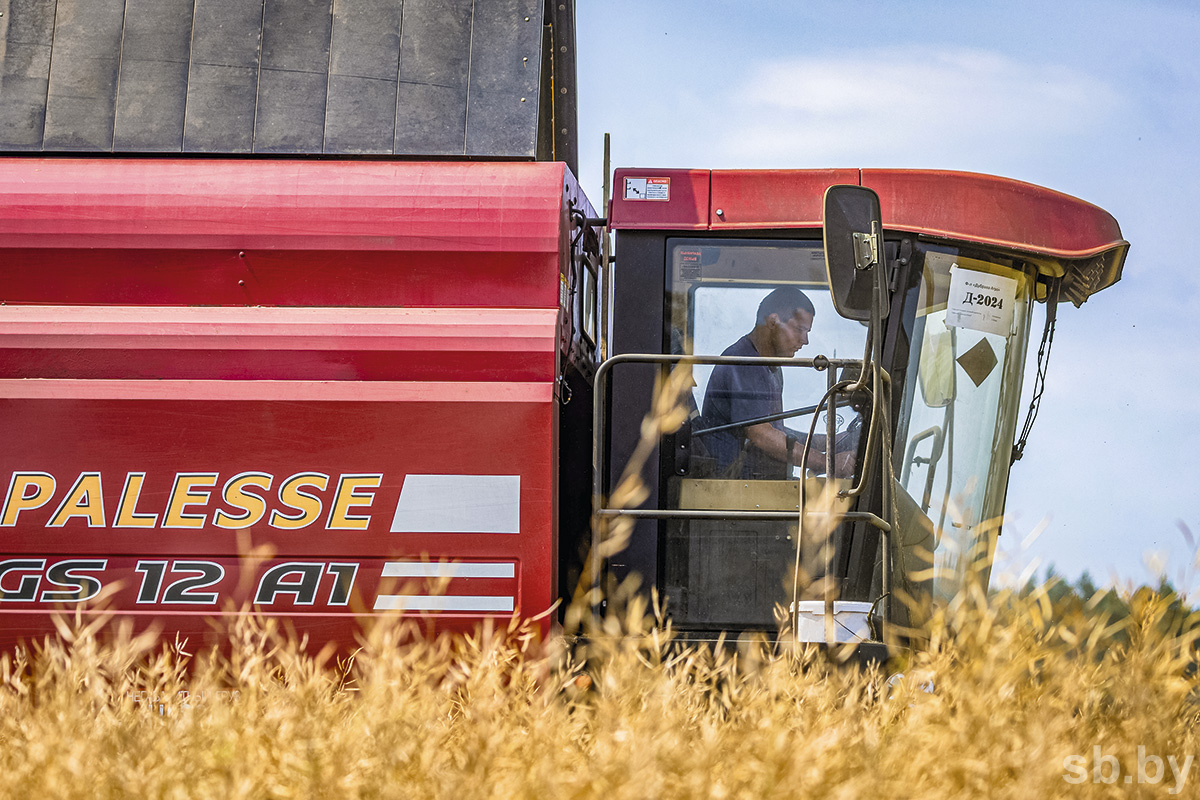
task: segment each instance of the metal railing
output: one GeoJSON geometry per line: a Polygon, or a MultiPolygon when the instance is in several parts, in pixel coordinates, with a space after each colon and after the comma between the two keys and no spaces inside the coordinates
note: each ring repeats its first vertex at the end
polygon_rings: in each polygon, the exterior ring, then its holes
{"type": "MultiPolygon", "coordinates": [[[[719,365],[809,368],[828,372],[826,399],[836,396],[839,384],[848,385],[857,381],[837,380],[837,371],[851,367],[862,373],[864,361],[860,359],[832,359],[820,355],[810,358],[682,355],[668,354],[620,354],[606,359],[598,368],[595,377],[593,403],[593,514],[602,519],[625,517],[640,519],[698,520],[746,520],[795,521],[799,527],[795,546],[800,549],[805,516],[828,517],[831,513],[837,518],[829,527],[830,531],[843,521],[864,522],[879,530],[885,538],[883,553],[884,586],[889,583],[886,574],[890,569],[890,537],[893,525],[872,512],[805,512],[800,502],[796,511],[733,509],[614,508],[606,506],[607,468],[604,446],[606,438],[604,411],[607,404],[609,375],[615,367],[625,364],[656,364],[663,368],[684,363],[691,365],[719,365]]],[[[706,429],[704,433],[736,427],[743,427],[816,412],[826,403],[824,399],[821,404],[706,429]]],[[[832,476],[834,472],[836,425],[835,414],[827,413],[826,420],[825,476],[832,476]]],[[[590,568],[594,588],[600,584],[602,571],[600,539],[604,526],[594,525],[590,568]]],[[[827,556],[825,585],[827,628],[833,623],[833,603],[829,591],[832,563],[827,556]]],[[[841,496],[856,496],[863,490],[864,473],[858,485],[841,496]]],[[[806,456],[809,450],[810,437],[802,450],[806,456]]]]}

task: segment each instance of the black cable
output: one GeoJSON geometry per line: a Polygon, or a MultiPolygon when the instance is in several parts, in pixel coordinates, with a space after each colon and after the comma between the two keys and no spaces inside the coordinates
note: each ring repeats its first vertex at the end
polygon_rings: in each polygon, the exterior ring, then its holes
{"type": "Polygon", "coordinates": [[[1061,279],[1055,279],[1048,286],[1046,302],[1046,321],[1037,355],[1037,367],[1031,401],[1021,433],[1013,448],[1010,464],[1022,459],[1025,446],[1040,407],[1040,403],[1044,392],[1050,352],[1052,348],[1056,323],[1056,310],[1062,283],[1061,279]]]}

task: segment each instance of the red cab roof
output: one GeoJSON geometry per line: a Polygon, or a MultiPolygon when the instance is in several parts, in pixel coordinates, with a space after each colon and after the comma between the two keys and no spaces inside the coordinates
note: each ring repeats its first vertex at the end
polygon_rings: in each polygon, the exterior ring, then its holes
{"type": "Polygon", "coordinates": [[[1024,182],[982,174],[932,170],[849,169],[804,170],[690,170],[684,169],[618,169],[609,220],[614,229],[634,230],[729,231],[755,229],[820,229],[822,222],[822,202],[825,188],[838,183],[867,186],[879,193],[885,229],[940,239],[967,242],[1071,263],[1064,265],[1085,297],[1118,280],[1128,246],[1115,219],[1103,209],[1071,196],[1024,182]]]}

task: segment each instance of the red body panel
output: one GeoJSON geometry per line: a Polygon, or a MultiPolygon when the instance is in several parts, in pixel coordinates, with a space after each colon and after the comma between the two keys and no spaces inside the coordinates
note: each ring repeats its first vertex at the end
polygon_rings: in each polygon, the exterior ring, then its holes
{"type": "Polygon", "coordinates": [[[554,381],[557,309],[474,308],[407,308],[403,309],[323,308],[10,306],[0,316],[0,378],[156,379],[342,381],[451,380],[554,381]]]}
{"type": "MultiPolygon", "coordinates": [[[[45,504],[20,512],[3,531],[4,559],[69,557],[114,559],[102,581],[135,583],[131,568],[116,568],[115,564],[159,559],[229,561],[257,546],[282,559],[360,564],[353,588],[359,610],[372,610],[381,576],[378,565],[387,560],[486,560],[517,563],[516,578],[504,593],[526,614],[542,612],[554,601],[554,435],[554,400],[546,384],[424,384],[415,387],[378,383],[365,392],[344,382],[310,385],[282,383],[256,388],[249,382],[208,382],[208,388],[225,390],[225,396],[176,382],[72,381],[68,393],[0,400],[0,430],[6,444],[4,460],[16,472],[41,472],[55,477],[56,487],[45,504]],[[520,533],[391,532],[404,481],[414,475],[459,475],[469,469],[472,475],[519,475],[520,533]],[[233,476],[252,472],[270,476],[267,489],[252,490],[263,499],[263,517],[246,529],[221,529],[214,522],[218,509],[232,516],[237,509],[223,498],[222,489],[233,476]],[[309,483],[304,490],[320,502],[312,522],[296,530],[282,529],[271,523],[275,511],[296,515],[279,497],[283,484],[298,472],[328,476],[323,488],[309,483]],[[377,475],[370,490],[359,490],[351,517],[363,517],[363,529],[331,529],[330,517],[340,475],[377,475]],[[83,471],[99,474],[100,499],[90,498],[95,518],[75,515],[52,527],[52,518],[83,471]],[[177,522],[196,527],[168,528],[168,511],[179,474],[213,476],[191,484],[189,502],[178,505],[177,522]],[[128,510],[154,524],[141,528],[117,527],[129,474],[145,476],[128,510]],[[258,398],[228,396],[258,390],[258,398]]],[[[158,609],[217,612],[246,598],[231,590],[260,578],[262,567],[252,575],[227,574],[211,602],[158,609]]],[[[262,603],[263,612],[291,616],[331,611],[320,604],[305,608],[262,603]]],[[[56,604],[8,599],[0,609],[0,619],[10,612],[43,609],[56,604]]],[[[0,574],[0,590],[16,591],[22,571],[0,574]]],[[[205,636],[211,627],[197,614],[184,634],[205,636]]],[[[483,594],[490,588],[448,585],[446,595],[483,594]]],[[[470,623],[480,615],[443,612],[443,620],[470,623]]],[[[136,608],[117,597],[117,608],[136,608]]]]}
{"type": "Polygon", "coordinates": [[[712,175],[712,229],[779,228],[821,228],[824,191],[829,185],[858,183],[858,170],[773,170],[768,172],[740,170],[713,170],[712,175]]]}
{"type": "Polygon", "coordinates": [[[680,229],[708,229],[711,217],[710,170],[661,169],[657,170],[618,169],[615,174],[614,188],[609,217],[614,227],[629,229],[680,229]],[[665,187],[665,199],[661,191],[645,199],[633,199],[638,195],[635,187],[626,187],[626,177],[654,180],[665,187]]]}
{"type": "Polygon", "coordinates": [[[209,619],[251,602],[311,633],[314,640],[353,643],[356,617],[400,610],[448,628],[468,628],[486,616],[539,615],[557,596],[557,384],[561,280],[569,239],[568,200],[584,201],[562,164],[496,164],[13,158],[0,165],[0,436],[6,444],[0,454],[0,645],[51,632],[50,612],[89,605],[93,588],[137,623],[212,641],[209,619]]]}
{"type": "Polygon", "coordinates": [[[0,161],[0,248],[225,249],[538,253],[557,252],[564,169],[562,163],[452,163],[258,160],[30,159],[0,161]]]}
{"type": "Polygon", "coordinates": [[[9,265],[0,299],[10,303],[216,305],[556,307],[567,188],[562,164],[429,163],[104,159],[6,159],[0,162],[0,246],[9,265]]]}

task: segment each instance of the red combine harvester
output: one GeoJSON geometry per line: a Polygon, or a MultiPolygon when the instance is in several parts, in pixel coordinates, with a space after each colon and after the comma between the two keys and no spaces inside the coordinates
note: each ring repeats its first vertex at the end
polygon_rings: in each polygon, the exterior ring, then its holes
{"type": "MultiPolygon", "coordinates": [[[[3,161],[1,234],[5,291],[0,316],[5,495],[0,521],[0,612],[6,644],[51,632],[50,614],[93,600],[112,587],[112,610],[201,640],[211,632],[205,619],[245,605],[286,617],[317,638],[351,643],[357,616],[396,610],[435,617],[439,627],[468,628],[487,616],[541,615],[572,588],[590,544],[591,438],[598,434],[602,479],[621,467],[636,444],[655,376],[665,365],[690,355],[700,408],[711,362],[753,320],[745,316],[774,286],[801,286],[817,307],[807,352],[782,360],[787,405],[810,406],[835,379],[866,399],[821,415],[836,437],[859,419],[884,421],[895,437],[860,436],[854,446],[856,498],[850,498],[826,563],[801,550],[807,576],[835,576],[836,616],[849,627],[867,618],[890,584],[918,597],[952,589],[981,539],[987,554],[1003,507],[1033,302],[1039,297],[1083,299],[1117,279],[1126,247],[1112,218],[1092,205],[1025,184],[975,175],[889,171],[617,171],[617,189],[660,180],[661,200],[619,191],[610,214],[618,234],[610,360],[601,366],[600,425],[594,429],[592,381],[603,331],[594,214],[562,163],[259,162],[34,158],[3,161]],[[838,264],[825,268],[821,202],[827,186],[860,183],[880,193],[884,226],[863,286],[838,287],[838,264]],[[1007,322],[946,319],[971,308],[951,295],[960,274],[1006,278],[994,295],[1012,310],[1007,322]],[[873,364],[891,376],[890,404],[874,402],[869,381],[873,364]],[[874,276],[880,276],[885,319],[870,319],[874,276]],[[922,549],[935,553],[936,577],[920,577],[922,549]],[[895,509],[879,487],[889,462],[895,509]],[[248,552],[248,545],[270,547],[266,561],[248,552]]],[[[668,598],[677,626],[696,633],[768,629],[794,583],[799,481],[722,476],[704,462],[700,416],[661,446],[645,472],[652,499],[641,509],[599,509],[641,518],[629,549],[600,567],[618,576],[637,571],[668,598]]],[[[808,430],[813,409],[791,415],[808,430]]]]}
{"type": "Polygon", "coordinates": [[[0,114],[0,491],[0,648],[52,634],[55,612],[109,613],[208,645],[220,640],[211,620],[252,610],[287,620],[313,640],[351,646],[364,619],[399,612],[438,630],[463,630],[516,613],[553,631],[558,599],[635,574],[666,598],[675,628],[699,639],[792,626],[801,639],[881,650],[887,624],[911,624],[910,604],[952,594],[969,573],[987,577],[1011,465],[1025,444],[1018,409],[1035,302],[1048,303],[1038,382],[1060,300],[1079,304],[1119,279],[1128,246],[1111,215],[1082,201],[1025,183],[966,173],[878,170],[616,170],[616,193],[602,220],[577,187],[574,171],[573,25],[571,3],[449,1],[446,14],[370,1],[347,8],[267,1],[254,13],[232,16],[154,6],[127,32],[120,8],[96,10],[85,33],[50,0],[32,0],[7,24],[0,77],[20,70],[0,114]],[[650,497],[637,508],[614,508],[608,493],[638,444],[656,380],[675,367],[689,374],[688,421],[656,442],[641,472],[650,497]],[[617,516],[635,519],[629,547],[605,560],[593,539],[617,516]],[[58,42],[41,84],[12,42],[58,42]],[[155,93],[145,94],[147,51],[156,52],[155,93]],[[602,243],[616,230],[615,264],[602,243]],[[90,95],[70,88],[86,71],[90,95]],[[424,38],[445,46],[405,51],[424,38]]]}

